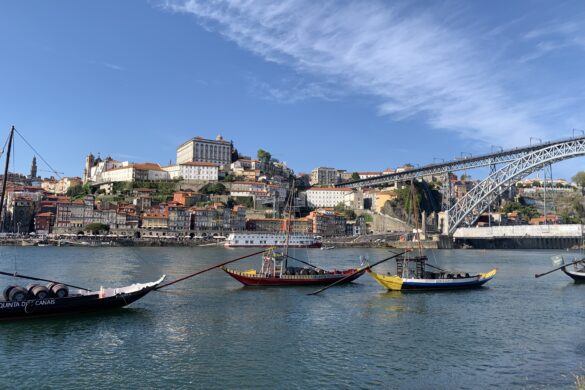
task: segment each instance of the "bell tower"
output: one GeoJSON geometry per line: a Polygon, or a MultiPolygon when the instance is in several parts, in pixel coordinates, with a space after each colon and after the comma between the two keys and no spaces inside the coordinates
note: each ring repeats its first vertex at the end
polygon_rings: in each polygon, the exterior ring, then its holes
{"type": "Polygon", "coordinates": [[[86,158],[85,165],[83,181],[84,183],[88,181],[91,175],[91,169],[94,165],[95,161],[95,158],[91,152],[86,158]]]}
{"type": "Polygon", "coordinates": [[[37,178],[37,165],[36,156],[34,156],[32,162],[30,176],[31,179],[33,179],[37,178]]]}

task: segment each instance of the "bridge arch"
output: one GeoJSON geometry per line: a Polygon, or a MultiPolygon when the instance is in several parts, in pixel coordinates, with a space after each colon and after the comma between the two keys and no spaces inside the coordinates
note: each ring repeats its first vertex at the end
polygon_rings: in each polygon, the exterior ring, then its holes
{"type": "Polygon", "coordinates": [[[517,181],[541,169],[545,166],[564,160],[585,155],[585,139],[574,139],[537,149],[523,155],[492,173],[466,194],[452,207],[447,211],[448,233],[453,234],[457,228],[463,225],[471,226],[496,198],[501,195],[517,181]]]}

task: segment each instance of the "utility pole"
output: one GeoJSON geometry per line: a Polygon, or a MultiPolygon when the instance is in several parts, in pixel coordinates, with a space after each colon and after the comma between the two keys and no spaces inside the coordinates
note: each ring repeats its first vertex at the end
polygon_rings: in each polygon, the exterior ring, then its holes
{"type": "Polygon", "coordinates": [[[0,227],[0,232],[2,232],[4,228],[4,219],[5,215],[4,210],[4,204],[7,184],[8,178],[8,171],[9,165],[12,146],[14,133],[15,129],[14,126],[11,127],[9,138],[8,145],[4,175],[2,187],[2,193],[0,197],[0,212],[1,216],[0,221],[1,226],[0,227]]]}

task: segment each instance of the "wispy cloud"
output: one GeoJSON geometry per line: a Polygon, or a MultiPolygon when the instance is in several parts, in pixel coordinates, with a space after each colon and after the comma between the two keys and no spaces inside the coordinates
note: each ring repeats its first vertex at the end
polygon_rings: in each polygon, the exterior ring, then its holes
{"type": "Polygon", "coordinates": [[[102,62],[101,64],[106,67],[110,69],[120,71],[124,70],[124,68],[118,65],[112,63],[106,62],[102,62]]]}
{"type": "MultiPolygon", "coordinates": [[[[585,27],[582,22],[568,21],[563,22],[556,20],[538,28],[529,31],[523,35],[524,39],[531,42],[535,42],[536,49],[533,56],[528,56],[529,60],[535,59],[557,50],[572,47],[578,47],[585,50],[585,27]]],[[[581,14],[580,21],[585,16],[581,14]]]]}
{"type": "Polygon", "coordinates": [[[343,91],[335,90],[332,85],[326,82],[308,82],[303,79],[283,79],[276,82],[268,82],[260,80],[257,77],[252,76],[248,77],[251,88],[253,94],[263,99],[275,101],[281,103],[294,103],[309,99],[320,99],[328,101],[334,101],[339,100],[344,95],[343,91]]]}
{"type": "Polygon", "coordinates": [[[122,71],[126,69],[123,67],[109,62],[99,61],[90,60],[88,63],[108,68],[109,69],[117,71],[122,71]]]}
{"type": "MultiPolygon", "coordinates": [[[[500,144],[523,144],[531,136],[545,136],[546,132],[537,120],[542,107],[525,99],[518,103],[514,93],[506,89],[496,66],[485,59],[490,55],[477,47],[477,40],[455,26],[450,26],[430,10],[371,1],[363,2],[291,0],[277,2],[224,0],[208,1],[186,0],[164,2],[166,9],[195,15],[201,24],[267,60],[292,67],[297,73],[332,80],[337,89],[374,96],[379,100],[378,113],[397,119],[420,115],[433,127],[457,132],[462,136],[500,144]]],[[[295,96],[328,96],[323,87],[332,84],[328,83],[317,88],[310,85],[295,96]]],[[[266,88],[276,99],[291,100],[280,88],[273,90],[266,88]]]]}

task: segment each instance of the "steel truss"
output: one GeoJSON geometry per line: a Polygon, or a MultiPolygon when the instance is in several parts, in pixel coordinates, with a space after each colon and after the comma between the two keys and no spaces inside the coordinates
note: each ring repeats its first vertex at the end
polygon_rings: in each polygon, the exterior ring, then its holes
{"type": "Polygon", "coordinates": [[[540,148],[527,153],[525,152],[516,159],[491,174],[466,194],[452,207],[448,211],[448,234],[453,234],[458,227],[462,225],[471,226],[496,198],[501,195],[516,182],[532,173],[559,161],[585,155],[585,137],[580,137],[554,143],[549,143],[543,148],[543,144],[539,144],[540,148]]]}
{"type": "Polygon", "coordinates": [[[532,145],[478,156],[464,157],[453,161],[431,164],[418,168],[403,172],[384,175],[372,178],[337,184],[336,187],[357,188],[383,186],[427,176],[432,176],[443,175],[452,172],[483,167],[489,166],[492,173],[497,165],[506,164],[520,159],[524,156],[538,150],[568,142],[585,141],[585,136],[582,136],[532,145]]]}

